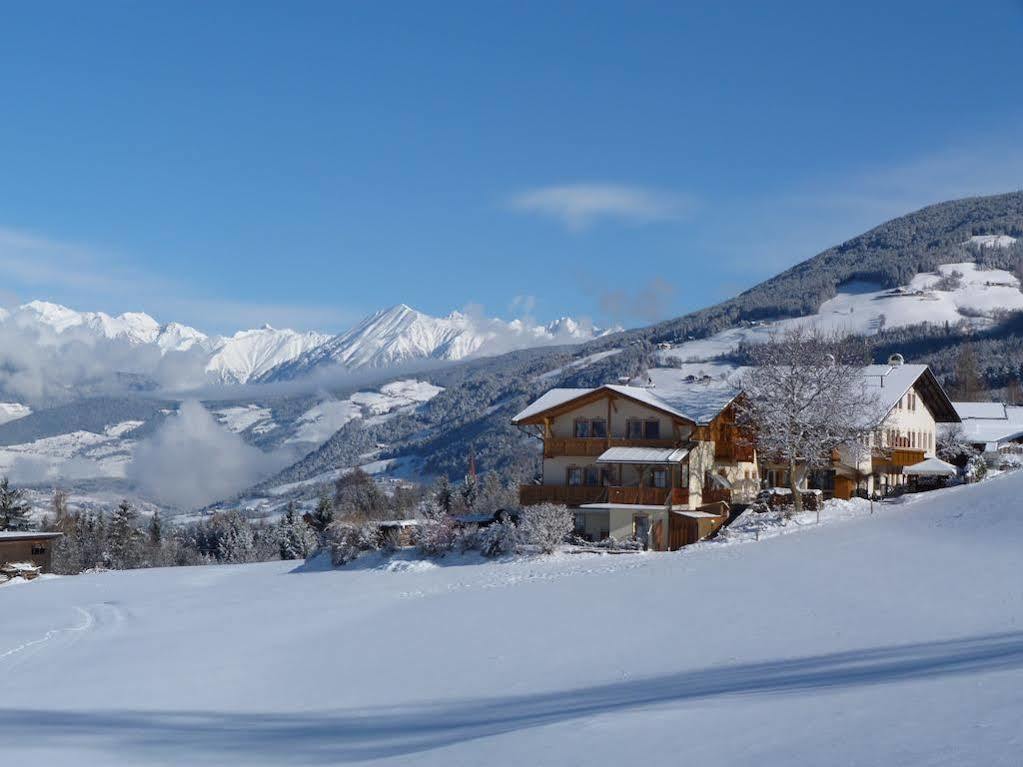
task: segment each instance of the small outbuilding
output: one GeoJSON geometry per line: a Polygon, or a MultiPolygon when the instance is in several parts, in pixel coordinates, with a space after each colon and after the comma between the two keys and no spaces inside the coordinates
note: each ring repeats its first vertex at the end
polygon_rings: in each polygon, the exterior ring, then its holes
{"type": "Polygon", "coordinates": [[[63,534],[58,532],[18,531],[0,531],[0,565],[19,563],[29,563],[39,568],[43,572],[49,572],[52,564],[52,548],[63,534]]]}

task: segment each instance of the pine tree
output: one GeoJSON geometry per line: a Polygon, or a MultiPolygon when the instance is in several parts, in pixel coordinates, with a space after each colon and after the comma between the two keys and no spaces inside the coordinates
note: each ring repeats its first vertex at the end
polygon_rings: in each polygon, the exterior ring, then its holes
{"type": "Polygon", "coordinates": [[[149,522],[147,533],[148,543],[152,548],[158,548],[162,545],[163,539],[162,520],[158,510],[154,510],[149,522]]]}
{"type": "Polygon", "coordinates": [[[128,569],[140,566],[142,559],[142,534],[135,524],[138,514],[127,500],[122,500],[112,516],[109,535],[110,541],[110,552],[114,566],[120,569],[128,569]]]}
{"type": "Polygon", "coordinates": [[[4,476],[0,480],[0,531],[25,531],[31,528],[29,516],[31,508],[24,497],[24,491],[10,486],[8,477],[4,476]]]}
{"type": "Polygon", "coordinates": [[[436,507],[445,515],[450,515],[453,507],[453,494],[451,486],[447,476],[442,474],[437,481],[433,493],[433,497],[436,507]]]}
{"type": "Polygon", "coordinates": [[[316,506],[313,512],[310,516],[312,527],[318,532],[322,534],[326,529],[335,519],[334,506],[330,497],[326,493],[322,493],[319,498],[316,506]]]}
{"type": "Polygon", "coordinates": [[[282,560],[304,559],[310,554],[315,545],[315,541],[310,528],[296,511],[294,502],[289,502],[284,515],[278,525],[278,537],[279,555],[282,560]]]}
{"type": "Polygon", "coordinates": [[[476,474],[467,474],[464,479],[460,491],[462,505],[466,513],[472,513],[474,510],[479,497],[479,482],[476,474]]]}

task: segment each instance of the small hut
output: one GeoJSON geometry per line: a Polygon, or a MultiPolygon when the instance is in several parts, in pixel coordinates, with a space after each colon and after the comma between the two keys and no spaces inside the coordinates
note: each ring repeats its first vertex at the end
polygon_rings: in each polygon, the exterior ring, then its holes
{"type": "Polygon", "coordinates": [[[903,474],[908,477],[914,490],[920,491],[943,487],[949,479],[956,476],[958,470],[955,466],[936,457],[932,457],[903,468],[903,474]]]}

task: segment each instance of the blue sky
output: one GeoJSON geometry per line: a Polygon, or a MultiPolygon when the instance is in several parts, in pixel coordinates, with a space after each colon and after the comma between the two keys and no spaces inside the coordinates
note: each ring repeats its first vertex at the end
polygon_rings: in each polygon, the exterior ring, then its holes
{"type": "Polygon", "coordinates": [[[634,326],[711,304],[892,216],[951,197],[1023,188],[1022,4],[995,0],[988,3],[479,3],[34,2],[5,7],[0,34],[0,296],[5,305],[42,297],[83,309],[138,310],[219,332],[261,324],[340,331],[367,312],[402,301],[434,315],[475,304],[491,315],[549,319],[566,314],[634,326]]]}

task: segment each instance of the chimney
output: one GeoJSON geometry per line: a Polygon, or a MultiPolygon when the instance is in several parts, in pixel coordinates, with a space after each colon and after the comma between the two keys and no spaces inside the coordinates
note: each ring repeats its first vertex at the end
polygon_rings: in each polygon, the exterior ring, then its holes
{"type": "Polygon", "coordinates": [[[895,353],[889,356],[888,363],[891,367],[896,367],[900,366],[904,364],[904,358],[900,353],[895,353]]]}

